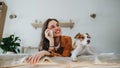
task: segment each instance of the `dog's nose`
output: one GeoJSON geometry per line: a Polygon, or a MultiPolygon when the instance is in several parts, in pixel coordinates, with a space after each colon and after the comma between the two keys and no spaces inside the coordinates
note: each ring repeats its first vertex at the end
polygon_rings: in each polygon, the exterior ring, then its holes
{"type": "Polygon", "coordinates": [[[87,40],[88,45],[90,42],[90,40],[87,40]]]}

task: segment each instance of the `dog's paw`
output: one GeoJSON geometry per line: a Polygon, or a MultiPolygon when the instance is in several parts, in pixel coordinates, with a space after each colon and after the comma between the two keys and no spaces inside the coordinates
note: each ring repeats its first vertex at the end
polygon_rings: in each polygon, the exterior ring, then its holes
{"type": "Polygon", "coordinates": [[[78,58],[76,56],[75,58],[71,58],[73,62],[77,62],[78,60],[78,58]]]}

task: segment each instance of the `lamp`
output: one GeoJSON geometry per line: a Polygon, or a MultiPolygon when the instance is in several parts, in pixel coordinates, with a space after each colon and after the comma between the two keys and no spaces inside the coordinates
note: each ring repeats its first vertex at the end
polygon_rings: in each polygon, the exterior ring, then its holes
{"type": "Polygon", "coordinates": [[[91,13],[93,14],[90,14],[90,17],[94,19],[96,18],[96,14],[95,13],[91,13]]]}

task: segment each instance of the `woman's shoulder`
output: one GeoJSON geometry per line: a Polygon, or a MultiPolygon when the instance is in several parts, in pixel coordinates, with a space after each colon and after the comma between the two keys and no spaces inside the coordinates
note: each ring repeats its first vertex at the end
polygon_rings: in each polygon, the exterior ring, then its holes
{"type": "Polygon", "coordinates": [[[63,35],[62,37],[61,35],[61,41],[62,47],[67,47],[72,45],[72,41],[71,36],[67,36],[63,35]]]}
{"type": "Polygon", "coordinates": [[[71,36],[62,35],[61,37],[64,39],[71,39],[71,36]]]}

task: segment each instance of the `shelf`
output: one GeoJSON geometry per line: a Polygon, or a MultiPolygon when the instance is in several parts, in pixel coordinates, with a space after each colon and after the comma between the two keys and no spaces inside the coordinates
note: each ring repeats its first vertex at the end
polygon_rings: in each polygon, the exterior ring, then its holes
{"type": "MultiPolygon", "coordinates": [[[[66,27],[73,28],[74,24],[74,21],[73,23],[71,19],[69,22],[60,22],[60,26],[62,27],[66,27]]],[[[35,29],[40,28],[42,27],[43,23],[42,22],[38,22],[37,20],[33,23],[32,24],[32,25],[35,29]]]]}

